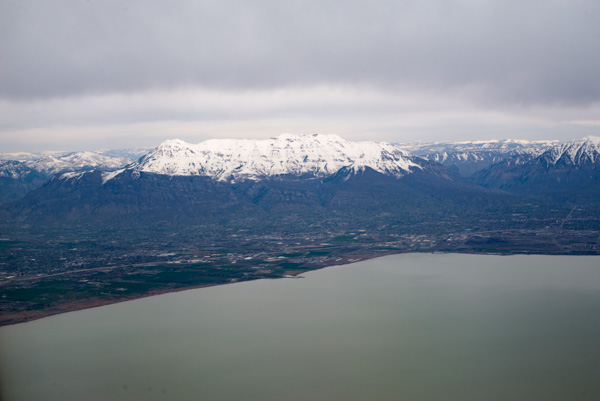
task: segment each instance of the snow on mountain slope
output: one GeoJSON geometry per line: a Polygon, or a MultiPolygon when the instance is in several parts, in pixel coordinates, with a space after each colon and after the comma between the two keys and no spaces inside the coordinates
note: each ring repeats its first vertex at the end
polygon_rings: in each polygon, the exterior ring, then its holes
{"type": "Polygon", "coordinates": [[[31,161],[39,159],[45,156],[58,156],[65,153],[61,151],[44,151],[42,152],[18,152],[0,153],[0,160],[4,160],[27,161],[31,161]]]}
{"type": "Polygon", "coordinates": [[[111,157],[93,152],[83,151],[70,153],[57,157],[49,155],[37,160],[26,162],[27,166],[35,170],[49,175],[61,172],[99,169],[106,170],[113,170],[121,168],[132,162],[132,159],[111,157]]]}
{"type": "Polygon", "coordinates": [[[461,152],[448,152],[432,153],[425,156],[430,160],[442,164],[461,162],[465,163],[469,162],[474,163],[490,160],[490,164],[506,159],[497,152],[486,151],[484,152],[463,151],[461,152]]]}
{"type": "Polygon", "coordinates": [[[31,190],[41,186],[47,180],[47,176],[27,166],[26,162],[11,160],[0,160],[0,203],[13,200],[21,197],[31,190]]]}
{"type": "Polygon", "coordinates": [[[124,149],[118,149],[100,150],[95,153],[97,153],[109,157],[133,160],[137,160],[151,151],[154,148],[128,148],[124,149]]]}
{"type": "Polygon", "coordinates": [[[37,160],[29,161],[0,160],[0,203],[20,198],[30,191],[39,187],[55,173],[65,173],[65,178],[74,176],[69,172],[79,172],[93,170],[110,171],[121,168],[133,161],[131,159],[110,157],[94,152],[75,152],[56,157],[51,155],[47,155],[37,160]]]}
{"type": "Polygon", "coordinates": [[[538,194],[549,193],[558,194],[564,197],[582,195],[597,197],[600,186],[600,137],[587,137],[582,139],[556,145],[535,157],[520,155],[491,166],[477,173],[474,177],[475,182],[483,186],[501,189],[518,193],[534,193],[538,194]]]}
{"type": "Polygon", "coordinates": [[[592,136],[587,136],[587,137],[555,146],[545,151],[539,158],[549,165],[555,165],[559,164],[568,165],[581,166],[593,164],[600,164],[600,137],[592,136]]]}
{"type": "MultiPolygon", "coordinates": [[[[257,179],[264,177],[289,174],[297,176],[310,175],[321,177],[330,175],[347,166],[367,166],[382,173],[400,177],[416,169],[421,169],[420,158],[408,154],[397,146],[385,143],[347,141],[336,135],[301,135],[283,134],[278,137],[265,140],[212,139],[196,145],[179,140],[167,140],[131,167],[138,171],[170,175],[200,175],[213,177],[218,180],[257,179]]],[[[108,180],[115,175],[107,176],[108,180]]]]}
{"type": "Polygon", "coordinates": [[[553,140],[532,141],[524,140],[505,139],[503,140],[471,141],[451,142],[427,142],[407,144],[397,144],[403,149],[417,155],[439,154],[447,152],[470,154],[478,152],[487,152],[506,153],[510,152],[529,153],[534,153],[546,148],[556,145],[559,141],[553,140]]]}
{"type": "Polygon", "coordinates": [[[64,155],[60,159],[68,163],[78,169],[93,168],[114,169],[120,168],[127,164],[131,163],[131,159],[123,157],[112,157],[93,152],[84,151],[82,152],[76,152],[64,155]]]}
{"type": "Polygon", "coordinates": [[[476,172],[498,162],[520,155],[524,158],[537,156],[550,146],[556,144],[556,141],[533,141],[505,139],[507,140],[498,140],[463,142],[445,143],[437,143],[404,144],[399,146],[416,154],[455,170],[465,177],[469,177],[476,172]]]}
{"type": "Polygon", "coordinates": [[[517,153],[501,162],[491,166],[488,170],[482,172],[484,177],[490,176],[494,177],[503,175],[520,176],[534,171],[537,175],[544,171],[544,174],[560,170],[571,170],[579,168],[598,170],[600,166],[600,137],[589,136],[584,138],[563,143],[559,143],[536,153],[517,153]],[[520,169],[524,171],[516,171],[520,169]]]}
{"type": "Polygon", "coordinates": [[[26,176],[33,170],[27,166],[25,162],[18,161],[12,160],[0,160],[0,177],[3,177],[13,179],[19,179],[26,176]]]}

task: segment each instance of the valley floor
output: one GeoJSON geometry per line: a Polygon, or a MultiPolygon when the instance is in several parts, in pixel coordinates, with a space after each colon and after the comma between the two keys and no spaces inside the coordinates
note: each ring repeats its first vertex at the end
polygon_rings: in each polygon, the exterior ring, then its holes
{"type": "Polygon", "coordinates": [[[0,325],[16,324],[66,312],[100,306],[164,293],[264,278],[294,277],[304,272],[334,265],[346,264],[395,253],[414,252],[439,252],[513,254],[600,254],[600,232],[593,230],[562,230],[559,226],[540,230],[465,231],[458,233],[418,234],[360,230],[335,232],[324,230],[322,235],[296,235],[286,239],[276,235],[229,234],[227,241],[202,241],[204,244],[183,243],[175,239],[171,242],[140,241],[137,247],[114,244],[117,233],[106,233],[105,240],[97,238],[93,241],[80,235],[74,242],[66,236],[54,239],[54,243],[35,240],[35,235],[27,239],[1,239],[3,271],[0,272],[0,325]],[[18,265],[27,267],[16,271],[9,267],[18,265]]]}

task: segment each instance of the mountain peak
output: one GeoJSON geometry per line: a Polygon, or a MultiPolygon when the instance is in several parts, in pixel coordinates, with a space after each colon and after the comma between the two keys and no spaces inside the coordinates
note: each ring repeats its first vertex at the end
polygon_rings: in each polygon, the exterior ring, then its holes
{"type": "Polygon", "coordinates": [[[583,138],[582,137],[582,141],[589,142],[598,145],[600,145],[600,138],[599,136],[595,136],[589,135],[583,138]]]}
{"type": "Polygon", "coordinates": [[[185,147],[190,145],[190,144],[180,139],[169,139],[164,141],[156,148],[164,148],[181,147],[185,147]]]}
{"type": "Polygon", "coordinates": [[[309,134],[297,134],[285,133],[270,139],[276,140],[299,141],[308,141],[331,142],[345,142],[347,141],[335,134],[321,134],[317,133],[309,134]]]}
{"type": "Polygon", "coordinates": [[[582,166],[589,164],[594,164],[598,161],[600,161],[600,137],[592,136],[588,136],[581,139],[570,141],[551,148],[544,152],[541,156],[546,162],[546,163],[554,165],[558,164],[582,166]]]}
{"type": "Polygon", "coordinates": [[[380,172],[398,177],[410,173],[412,169],[420,169],[418,158],[410,155],[397,146],[384,143],[347,141],[336,135],[308,134],[283,134],[277,137],[264,140],[232,139],[212,139],[196,144],[189,144],[181,140],[176,139],[165,141],[132,167],[140,171],[171,175],[198,175],[209,176],[218,180],[257,179],[273,176],[284,175],[324,177],[332,174],[344,166],[356,165],[364,165],[380,172]]]}

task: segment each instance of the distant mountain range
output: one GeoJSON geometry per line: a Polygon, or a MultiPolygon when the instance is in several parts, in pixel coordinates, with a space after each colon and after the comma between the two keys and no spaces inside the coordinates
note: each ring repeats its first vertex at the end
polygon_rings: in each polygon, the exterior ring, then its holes
{"type": "MultiPolygon", "coordinates": [[[[28,161],[32,161],[40,159],[46,156],[53,156],[57,158],[74,153],[83,153],[80,152],[50,151],[44,151],[40,152],[14,152],[0,153],[0,160],[28,161]]],[[[152,148],[126,148],[124,149],[120,149],[100,150],[92,152],[96,154],[110,157],[131,159],[132,160],[136,160],[140,157],[148,153],[152,148]]]]}
{"type": "MultiPolygon", "coordinates": [[[[17,199],[23,196],[28,192],[40,186],[54,174],[64,172],[99,170],[110,171],[121,168],[134,161],[128,157],[112,157],[96,152],[81,151],[83,152],[74,152],[58,155],[43,154],[37,159],[21,161],[15,160],[0,160],[0,202],[17,199]]],[[[25,154],[17,154],[23,156],[25,154]]]]}
{"type": "Polygon", "coordinates": [[[571,198],[579,196],[588,196],[600,198],[600,137],[589,136],[582,139],[559,144],[548,148],[541,152],[514,156],[475,173],[474,179],[477,184],[487,187],[500,189],[511,192],[525,194],[547,194],[561,198],[571,198]]]}
{"type": "Polygon", "coordinates": [[[469,177],[476,172],[485,168],[491,165],[516,156],[523,155],[535,155],[552,146],[559,144],[559,141],[532,141],[507,139],[505,140],[475,141],[470,142],[438,143],[427,143],[407,144],[401,145],[403,149],[415,154],[436,162],[455,170],[465,177],[469,177]]]}
{"type": "Polygon", "coordinates": [[[0,166],[4,200],[14,200],[5,207],[7,215],[36,218],[116,218],[133,214],[156,215],[161,217],[186,215],[201,218],[218,215],[225,218],[251,213],[283,212],[356,214],[375,213],[401,213],[427,210],[437,213],[464,211],[509,201],[513,195],[537,197],[551,195],[557,199],[583,199],[600,200],[600,138],[590,137],[565,143],[514,141],[465,142],[445,144],[399,145],[383,143],[346,141],[337,135],[284,135],[266,140],[209,140],[196,145],[179,140],[167,140],[136,161],[89,152],[72,153],[58,157],[50,156],[27,162],[4,161],[0,166]]]}

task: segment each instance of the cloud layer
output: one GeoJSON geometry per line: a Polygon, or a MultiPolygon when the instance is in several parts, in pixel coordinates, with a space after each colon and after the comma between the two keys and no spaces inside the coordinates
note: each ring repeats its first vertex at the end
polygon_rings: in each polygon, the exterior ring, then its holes
{"type": "Polygon", "coordinates": [[[593,0],[339,0],[232,0],[174,1],[68,0],[42,1],[0,0],[0,112],[0,135],[59,126],[134,124],[146,124],[152,121],[263,121],[289,118],[291,131],[327,121],[327,114],[332,115],[329,126],[347,116],[365,118],[358,126],[381,133],[372,119],[386,119],[386,132],[394,127],[393,113],[412,119],[419,108],[431,127],[450,133],[459,133],[459,122],[447,126],[448,120],[478,121],[491,115],[501,115],[513,122],[512,129],[555,124],[557,118],[544,119],[558,110],[560,118],[596,127],[594,115],[600,102],[600,23],[600,2],[593,0]],[[61,107],[71,101],[70,111],[61,107]]]}
{"type": "Polygon", "coordinates": [[[600,3],[596,1],[572,0],[515,1],[511,0],[363,1],[278,1],[124,1],[116,0],[31,2],[3,0],[0,11],[1,39],[0,95],[6,98],[50,97],[91,93],[133,91],[189,86],[229,89],[262,89],[285,85],[360,84],[396,89],[415,88],[431,91],[464,90],[488,101],[589,103],[600,99],[600,56],[598,41],[600,34],[600,3]]]}

